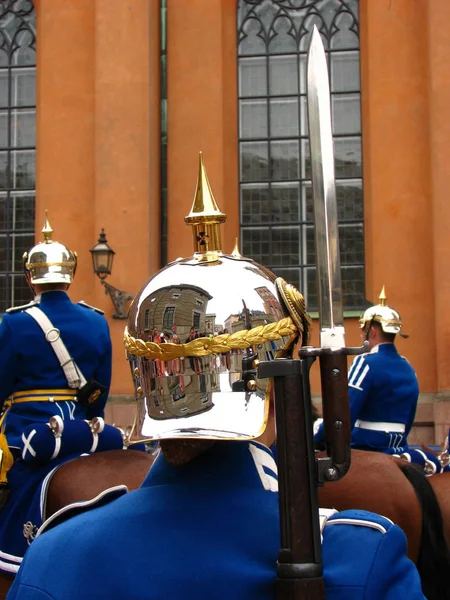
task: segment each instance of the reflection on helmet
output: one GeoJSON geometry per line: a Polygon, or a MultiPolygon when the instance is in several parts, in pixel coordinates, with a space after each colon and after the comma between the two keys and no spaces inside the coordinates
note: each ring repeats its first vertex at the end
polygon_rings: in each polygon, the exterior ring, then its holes
{"type": "Polygon", "coordinates": [[[364,312],[359,321],[360,328],[364,329],[367,323],[374,321],[380,323],[382,330],[386,333],[397,334],[401,332],[402,326],[402,322],[398,313],[393,309],[386,305],[387,299],[385,293],[385,288],[383,285],[379,298],[379,304],[369,308],[364,312]]]}
{"type": "Polygon", "coordinates": [[[61,244],[52,240],[53,231],[49,223],[46,210],[45,215],[45,223],[42,232],[44,236],[44,241],[36,245],[27,253],[23,254],[24,269],[30,275],[30,284],[72,283],[76,268],[77,260],[77,255],[61,244]]]}
{"type": "MultiPolygon", "coordinates": [[[[269,403],[269,381],[258,379],[255,360],[272,360],[278,353],[298,339],[303,324],[288,317],[279,298],[275,274],[251,260],[242,257],[236,247],[229,256],[221,252],[220,225],[227,218],[219,210],[213,197],[200,154],[199,171],[196,194],[191,212],[185,220],[193,229],[195,251],[192,257],[175,261],[157,273],[143,286],[131,305],[124,339],[133,375],[137,400],[137,412],[130,442],[170,438],[251,439],[260,436],[266,426],[269,403]]],[[[296,302],[303,297],[297,291],[296,302]]]]}

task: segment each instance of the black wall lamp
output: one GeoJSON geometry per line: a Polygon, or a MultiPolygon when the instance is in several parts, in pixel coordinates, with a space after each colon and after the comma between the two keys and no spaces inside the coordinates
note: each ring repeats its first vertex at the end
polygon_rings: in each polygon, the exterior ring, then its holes
{"type": "Polygon", "coordinates": [[[111,274],[114,257],[115,253],[109,245],[108,245],[104,229],[102,228],[97,244],[90,250],[92,256],[93,268],[95,274],[100,278],[101,282],[105,289],[105,293],[110,295],[116,312],[111,316],[116,319],[127,319],[126,303],[133,298],[125,292],[112,286],[105,281],[106,277],[111,274]]]}

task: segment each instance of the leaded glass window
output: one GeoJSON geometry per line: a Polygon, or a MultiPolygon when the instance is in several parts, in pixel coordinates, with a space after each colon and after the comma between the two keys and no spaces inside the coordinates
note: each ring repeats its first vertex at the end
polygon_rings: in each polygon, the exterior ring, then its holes
{"type": "Polygon", "coordinates": [[[313,24],[318,26],[327,54],[330,79],[340,240],[340,254],[345,309],[350,310],[365,307],[362,162],[361,134],[358,0],[238,0],[239,171],[240,175],[240,224],[242,252],[266,266],[299,288],[305,294],[309,311],[317,309],[317,295],[306,94],[306,55],[313,24]]]}
{"type": "Polygon", "coordinates": [[[35,182],[35,154],[36,150],[35,131],[36,97],[36,60],[35,45],[36,39],[35,14],[33,3],[27,0],[1,0],[0,5],[0,315],[10,306],[28,302],[31,298],[31,292],[25,281],[22,262],[23,253],[34,245],[35,182]]]}

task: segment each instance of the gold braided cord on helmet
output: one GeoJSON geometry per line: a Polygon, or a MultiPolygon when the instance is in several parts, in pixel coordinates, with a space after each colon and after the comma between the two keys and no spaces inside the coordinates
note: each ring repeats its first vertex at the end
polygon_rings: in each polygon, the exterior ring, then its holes
{"type": "Polygon", "coordinates": [[[49,267],[57,267],[55,266],[61,267],[72,268],[76,266],[76,261],[60,261],[56,262],[28,262],[24,264],[27,269],[33,269],[49,267]]]}
{"type": "Polygon", "coordinates": [[[255,345],[259,345],[274,340],[278,340],[284,337],[298,337],[299,332],[291,318],[287,317],[277,322],[247,330],[243,330],[230,334],[224,334],[211,338],[204,337],[195,339],[185,344],[164,343],[160,344],[135,338],[130,335],[126,326],[124,334],[124,341],[125,349],[132,355],[150,359],[171,360],[183,357],[199,357],[214,354],[226,353],[234,349],[245,349],[255,345]]]}

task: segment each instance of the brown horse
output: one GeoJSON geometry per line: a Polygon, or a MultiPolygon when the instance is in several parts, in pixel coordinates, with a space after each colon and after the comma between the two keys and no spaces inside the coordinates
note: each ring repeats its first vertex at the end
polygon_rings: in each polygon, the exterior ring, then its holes
{"type": "MultiPolygon", "coordinates": [[[[72,503],[91,500],[103,491],[109,488],[120,485],[126,485],[130,491],[140,487],[154,460],[154,456],[145,452],[129,450],[111,450],[82,457],[63,464],[55,473],[50,483],[48,491],[46,517],[52,516],[56,511],[72,503]]],[[[13,581],[13,577],[4,573],[0,573],[0,600],[4,600],[13,581]]]]}
{"type": "Polygon", "coordinates": [[[323,488],[319,488],[319,506],[326,508],[334,508],[340,511],[350,509],[360,509],[382,514],[390,519],[402,528],[408,538],[408,555],[416,563],[419,553],[421,534],[421,507],[415,491],[399,468],[399,461],[382,453],[353,450],[351,454],[351,465],[349,471],[339,482],[326,482],[323,488]]]}
{"type": "Polygon", "coordinates": [[[351,454],[351,467],[343,479],[337,482],[325,483],[324,487],[319,489],[319,506],[326,508],[334,508],[340,511],[348,509],[362,509],[381,514],[389,518],[403,529],[408,541],[408,555],[416,563],[421,579],[424,592],[428,599],[437,598],[442,600],[450,597],[446,578],[450,563],[448,548],[450,541],[450,514],[449,505],[446,500],[450,493],[450,478],[447,473],[426,478],[420,470],[399,459],[380,453],[353,450],[351,454]]]}

